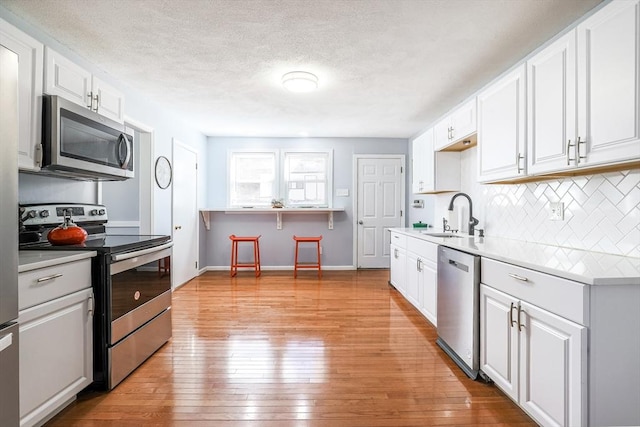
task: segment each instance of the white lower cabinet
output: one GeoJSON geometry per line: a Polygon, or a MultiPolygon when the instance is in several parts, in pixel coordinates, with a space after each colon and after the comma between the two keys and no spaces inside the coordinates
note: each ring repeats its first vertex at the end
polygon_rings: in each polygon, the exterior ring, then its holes
{"type": "Polygon", "coordinates": [[[73,401],[78,393],[93,382],[93,291],[91,287],[91,259],[85,259],[22,272],[18,276],[19,290],[19,325],[20,343],[19,354],[20,400],[20,427],[40,426],[73,401]]]}
{"type": "Polygon", "coordinates": [[[405,295],[406,291],[407,272],[406,269],[406,236],[403,234],[391,231],[390,234],[390,282],[401,294],[405,295]]]}
{"type": "Polygon", "coordinates": [[[403,296],[435,326],[437,325],[437,249],[438,245],[418,238],[391,231],[391,243],[390,282],[403,296]]]}
{"type": "Polygon", "coordinates": [[[483,284],[481,288],[481,369],[510,397],[540,424],[547,426],[582,426],[585,419],[585,397],[583,387],[586,380],[587,328],[483,284]]]}
{"type": "Polygon", "coordinates": [[[422,270],[422,285],[419,289],[419,296],[418,300],[419,304],[419,308],[423,315],[435,326],[437,326],[437,313],[436,309],[437,305],[437,263],[427,258],[424,258],[421,266],[422,270]]]}
{"type": "Polygon", "coordinates": [[[404,295],[406,286],[406,249],[394,245],[389,246],[391,250],[390,257],[390,283],[399,291],[404,295]]]}
{"type": "Polygon", "coordinates": [[[87,289],[22,311],[19,318],[20,348],[20,408],[21,426],[37,425],[57,412],[73,400],[78,392],[93,382],[93,338],[92,289],[87,289]]]}

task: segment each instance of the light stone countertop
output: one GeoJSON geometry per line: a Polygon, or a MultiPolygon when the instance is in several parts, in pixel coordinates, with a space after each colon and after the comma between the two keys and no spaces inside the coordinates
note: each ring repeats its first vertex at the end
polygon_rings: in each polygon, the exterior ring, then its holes
{"type": "Polygon", "coordinates": [[[84,259],[91,258],[97,255],[97,251],[51,251],[29,250],[19,251],[19,263],[18,272],[20,273],[61,264],[84,259]]]}
{"type": "Polygon", "coordinates": [[[640,258],[635,258],[529,242],[496,237],[481,237],[461,234],[459,238],[427,236],[423,233],[433,233],[433,229],[425,230],[410,228],[392,228],[391,231],[422,239],[440,245],[538,271],[590,285],[640,285],[640,258]]]}

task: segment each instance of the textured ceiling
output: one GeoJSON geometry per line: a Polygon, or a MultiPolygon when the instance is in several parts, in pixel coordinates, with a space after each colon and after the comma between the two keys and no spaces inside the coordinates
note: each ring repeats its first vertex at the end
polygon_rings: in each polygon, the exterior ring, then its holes
{"type": "Polygon", "coordinates": [[[0,0],[4,7],[45,32],[116,79],[140,91],[153,100],[179,111],[205,134],[221,136],[277,136],[410,137],[599,3],[598,0],[0,0]],[[290,94],[279,83],[284,72],[307,70],[319,76],[319,91],[307,94],[290,94]]]}

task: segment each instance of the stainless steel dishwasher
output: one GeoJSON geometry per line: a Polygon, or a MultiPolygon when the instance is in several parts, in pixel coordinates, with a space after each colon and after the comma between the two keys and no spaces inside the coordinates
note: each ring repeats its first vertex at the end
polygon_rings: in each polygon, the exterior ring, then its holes
{"type": "Polygon", "coordinates": [[[438,335],[437,344],[452,358],[469,377],[475,380],[479,372],[479,307],[480,257],[445,247],[439,245],[438,252],[437,316],[437,329],[438,335]]]}

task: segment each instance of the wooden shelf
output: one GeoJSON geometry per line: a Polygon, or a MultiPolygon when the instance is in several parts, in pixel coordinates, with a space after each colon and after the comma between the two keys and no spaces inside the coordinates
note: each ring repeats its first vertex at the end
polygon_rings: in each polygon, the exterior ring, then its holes
{"type": "Polygon", "coordinates": [[[276,214],[276,228],[281,231],[282,228],[282,220],[283,214],[311,214],[326,213],[328,218],[328,229],[333,229],[333,216],[334,212],[343,212],[345,208],[211,208],[207,209],[200,209],[200,213],[206,229],[210,231],[210,212],[222,212],[226,214],[276,214]]]}

